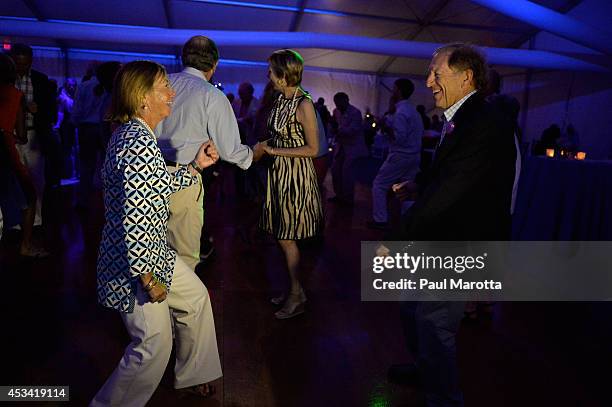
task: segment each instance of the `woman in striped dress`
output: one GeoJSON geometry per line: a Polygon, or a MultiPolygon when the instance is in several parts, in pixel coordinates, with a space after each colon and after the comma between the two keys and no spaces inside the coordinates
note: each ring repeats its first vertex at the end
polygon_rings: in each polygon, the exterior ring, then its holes
{"type": "MultiPolygon", "coordinates": [[[[319,148],[317,119],[311,98],[300,86],[303,69],[303,59],[297,52],[287,49],[274,52],[268,59],[269,65],[268,77],[280,94],[274,105],[268,120],[268,130],[272,141],[261,145],[265,152],[273,157],[273,162],[268,171],[267,192],[259,227],[274,235],[284,253],[291,282],[290,292],[281,309],[274,315],[279,319],[289,318],[303,313],[306,297],[298,277],[298,270],[300,255],[296,241],[317,235],[323,226],[323,217],[320,193],[312,160],[317,155],[319,148]]],[[[273,299],[274,303],[281,304],[285,296],[273,299]]]]}

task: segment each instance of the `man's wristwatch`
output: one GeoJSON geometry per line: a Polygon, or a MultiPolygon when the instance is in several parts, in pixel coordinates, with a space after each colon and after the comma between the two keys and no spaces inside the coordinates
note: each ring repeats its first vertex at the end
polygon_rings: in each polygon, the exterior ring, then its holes
{"type": "Polygon", "coordinates": [[[201,174],[203,170],[202,167],[201,169],[194,158],[190,164],[197,172],[201,174]]]}

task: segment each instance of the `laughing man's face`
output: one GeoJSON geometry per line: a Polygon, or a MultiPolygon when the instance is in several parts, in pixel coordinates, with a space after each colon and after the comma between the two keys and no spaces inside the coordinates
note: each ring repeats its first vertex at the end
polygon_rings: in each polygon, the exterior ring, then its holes
{"type": "Polygon", "coordinates": [[[449,67],[448,62],[449,56],[449,52],[443,52],[435,55],[430,63],[426,86],[432,90],[436,107],[447,109],[453,105],[467,94],[473,89],[470,85],[470,79],[468,75],[468,71],[463,71],[449,67]]]}

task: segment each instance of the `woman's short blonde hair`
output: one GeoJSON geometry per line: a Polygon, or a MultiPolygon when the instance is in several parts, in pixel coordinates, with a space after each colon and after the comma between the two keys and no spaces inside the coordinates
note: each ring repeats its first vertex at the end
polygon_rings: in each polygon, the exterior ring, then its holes
{"type": "Polygon", "coordinates": [[[288,49],[276,50],[268,59],[271,69],[276,77],[283,79],[287,82],[287,86],[297,86],[301,85],[304,62],[303,58],[298,52],[288,49]]]}
{"type": "Polygon", "coordinates": [[[125,64],[118,72],[114,81],[110,112],[110,119],[115,122],[124,123],[133,118],[144,102],[145,95],[153,89],[155,81],[158,77],[167,78],[166,69],[161,65],[155,62],[149,61],[135,61],[125,64]]]}

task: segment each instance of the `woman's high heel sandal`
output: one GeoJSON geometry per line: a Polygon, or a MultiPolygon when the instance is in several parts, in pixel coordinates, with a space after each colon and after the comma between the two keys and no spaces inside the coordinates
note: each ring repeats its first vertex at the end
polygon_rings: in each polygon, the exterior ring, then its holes
{"type": "MultiPolygon", "coordinates": [[[[272,297],[270,300],[271,303],[275,305],[280,305],[284,303],[287,297],[286,297],[285,293],[281,293],[280,295],[276,297],[272,297]]],[[[306,302],[307,299],[303,290],[304,289],[300,290],[300,297],[302,302],[306,302]]]]}
{"type": "Polygon", "coordinates": [[[298,293],[291,293],[288,298],[285,302],[283,308],[275,313],[275,317],[278,319],[288,319],[304,313],[305,307],[306,297],[303,290],[298,293]]]}

